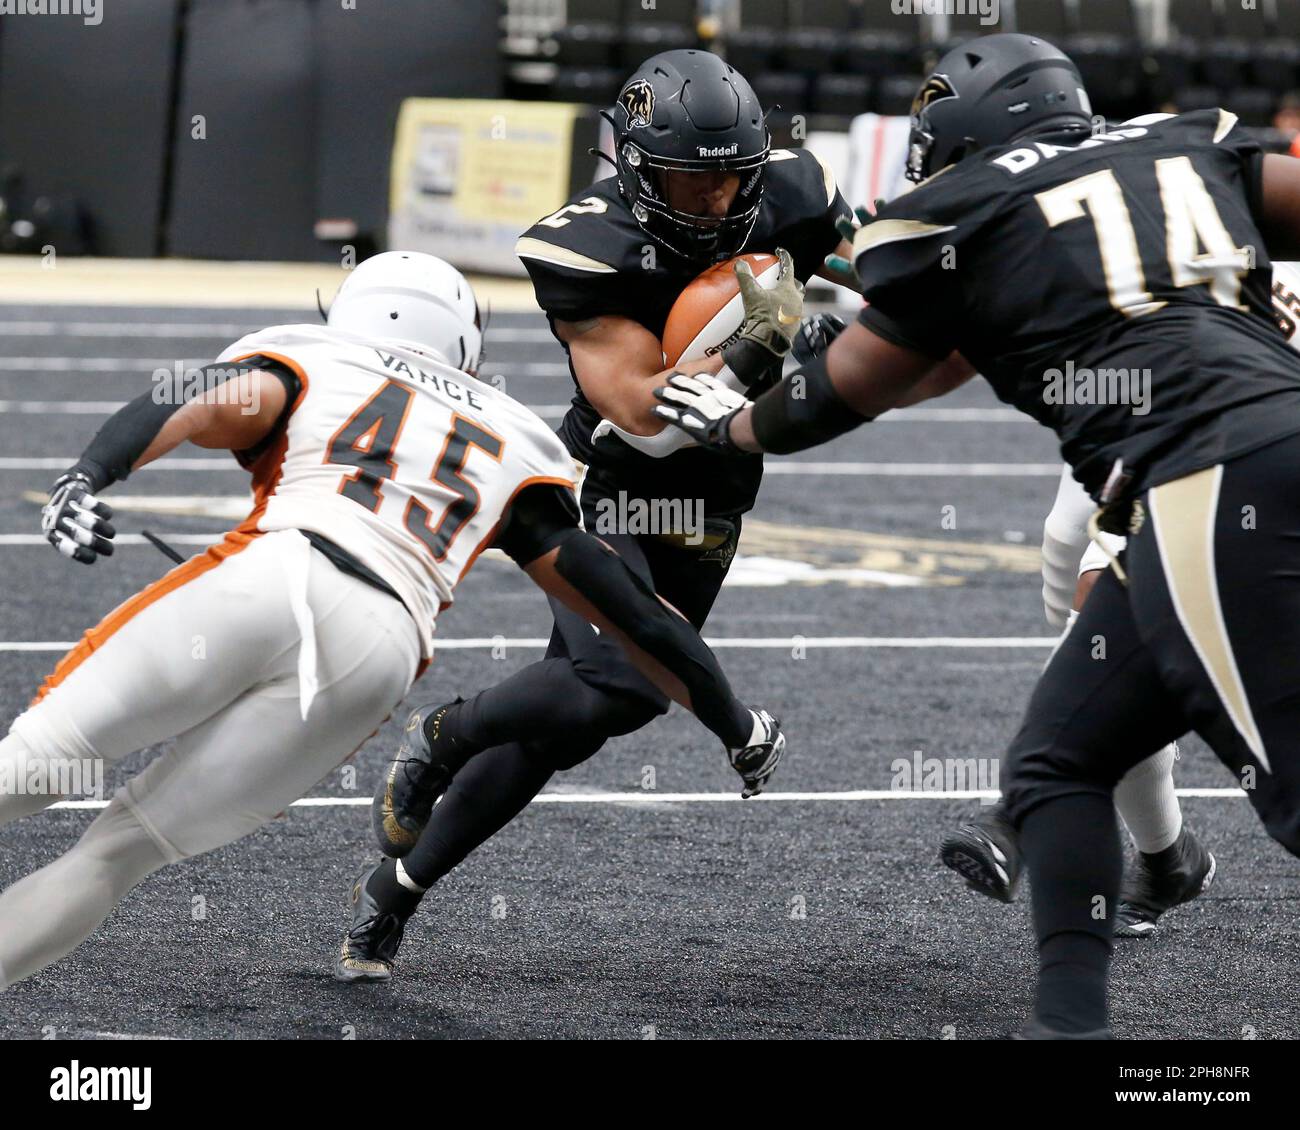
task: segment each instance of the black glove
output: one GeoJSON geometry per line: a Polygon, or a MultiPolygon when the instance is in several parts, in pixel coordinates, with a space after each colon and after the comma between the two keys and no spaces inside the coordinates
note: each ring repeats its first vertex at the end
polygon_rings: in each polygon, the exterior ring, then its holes
{"type": "Polygon", "coordinates": [[[778,720],[764,710],[751,711],[755,724],[754,732],[748,745],[740,749],[727,751],[731,765],[744,781],[743,798],[748,799],[761,793],[768,783],[784,753],[786,741],[778,720]]]}
{"type": "Polygon", "coordinates": [[[653,413],[684,431],[702,447],[730,454],[744,453],[730,440],[729,429],[731,418],[749,403],[745,395],[734,390],[712,375],[704,374],[689,375],[675,372],[670,376],[668,385],[656,388],[653,395],[662,402],[654,407],[653,413]]]}
{"type": "Polygon", "coordinates": [[[793,344],[792,353],[799,365],[806,365],[823,354],[846,327],[845,320],[833,314],[819,314],[808,319],[802,324],[793,344]]]}
{"type": "Polygon", "coordinates": [[[113,552],[112,539],[115,535],[115,529],[108,520],[112,517],[111,507],[93,497],[91,477],[84,472],[75,469],[60,476],[51,489],[49,501],[42,510],[42,529],[48,541],[63,555],[85,564],[92,564],[101,556],[110,556],[113,552]]]}

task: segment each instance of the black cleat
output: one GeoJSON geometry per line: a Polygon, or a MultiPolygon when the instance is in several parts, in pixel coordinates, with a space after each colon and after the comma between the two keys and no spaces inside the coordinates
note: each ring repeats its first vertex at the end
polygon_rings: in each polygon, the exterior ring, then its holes
{"type": "Polygon", "coordinates": [[[762,794],[782,758],[786,747],[786,739],[780,725],[780,721],[765,710],[750,711],[755,721],[755,731],[751,736],[751,744],[728,752],[729,761],[744,783],[741,796],[746,799],[762,794]]]}
{"type": "Polygon", "coordinates": [[[1084,1032],[1066,1032],[1051,1028],[1046,1025],[1036,1017],[1031,1017],[1019,1030],[1010,1037],[1013,1040],[1112,1040],[1113,1036],[1109,1028],[1105,1027],[1084,1032]]]}
{"type": "Polygon", "coordinates": [[[1021,861],[1016,832],[999,807],[987,816],[963,825],[945,839],[941,846],[941,862],[958,873],[971,888],[987,896],[1006,903],[1013,902],[1021,871],[1021,861]]]}
{"type": "Polygon", "coordinates": [[[1137,865],[1125,883],[1116,913],[1114,932],[1116,937],[1149,938],[1155,934],[1159,917],[1170,909],[1194,899],[1210,887],[1216,875],[1217,865],[1215,857],[1185,828],[1169,848],[1154,854],[1139,853],[1137,865]]]}
{"type": "Polygon", "coordinates": [[[429,819],[434,806],[450,785],[456,771],[440,761],[439,723],[445,711],[463,701],[458,698],[452,702],[435,707],[426,706],[418,708],[409,716],[397,754],[389,764],[372,801],[372,826],[380,850],[389,857],[401,858],[414,847],[429,819]]]}
{"type": "Polygon", "coordinates": [[[367,888],[368,881],[382,865],[381,861],[365,871],[354,883],[350,893],[351,923],[334,966],[334,979],[341,981],[386,981],[391,977],[394,960],[403,937],[405,924],[411,913],[380,907],[367,888]]]}

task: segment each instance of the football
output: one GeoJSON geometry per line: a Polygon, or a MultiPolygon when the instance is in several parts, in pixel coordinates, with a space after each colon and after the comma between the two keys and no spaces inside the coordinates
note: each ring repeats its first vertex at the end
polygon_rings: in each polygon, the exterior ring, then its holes
{"type": "Polygon", "coordinates": [[[747,260],[761,286],[768,289],[776,283],[780,262],[774,254],[750,253],[719,263],[702,273],[681,292],[670,311],[662,338],[665,367],[706,357],[725,348],[738,335],[743,319],[743,304],[734,268],[739,259],[747,260]]]}

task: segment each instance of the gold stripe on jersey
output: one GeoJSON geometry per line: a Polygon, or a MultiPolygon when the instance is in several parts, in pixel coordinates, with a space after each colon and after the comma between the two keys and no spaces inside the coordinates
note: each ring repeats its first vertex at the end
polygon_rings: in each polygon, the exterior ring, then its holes
{"type": "Polygon", "coordinates": [[[774,162],[797,159],[797,152],[789,149],[772,149],[769,154],[769,161],[774,162]]]}
{"type": "Polygon", "coordinates": [[[904,219],[886,219],[865,225],[859,229],[855,237],[853,250],[855,258],[872,249],[889,244],[923,238],[955,231],[957,227],[930,224],[920,221],[904,219]]]}
{"type": "Polygon", "coordinates": [[[1218,465],[1150,489],[1147,499],[1166,582],[1178,619],[1234,726],[1264,769],[1272,772],[1250,705],[1225,623],[1216,580],[1214,533],[1223,468],[1218,465]]]}
{"type": "Polygon", "coordinates": [[[835,175],[829,164],[815,151],[810,150],[821,167],[826,195],[826,202],[828,207],[834,203],[837,191],[837,184],[835,175]]]}
{"type": "Polygon", "coordinates": [[[1213,140],[1215,144],[1221,143],[1238,123],[1238,116],[1224,109],[1219,109],[1220,116],[1218,126],[1213,140]]]}
{"type": "Polygon", "coordinates": [[[587,272],[607,274],[617,273],[617,268],[559,245],[554,244],[532,237],[521,237],[517,242],[515,248],[517,256],[587,272]]]}

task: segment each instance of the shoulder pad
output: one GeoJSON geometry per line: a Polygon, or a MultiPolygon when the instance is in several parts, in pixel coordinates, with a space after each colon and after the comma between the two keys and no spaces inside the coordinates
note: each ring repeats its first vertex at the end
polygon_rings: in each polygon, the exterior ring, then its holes
{"type": "Polygon", "coordinates": [[[782,188],[788,184],[794,191],[794,198],[807,202],[804,209],[808,214],[820,216],[835,202],[838,192],[835,175],[829,165],[813,149],[775,149],[771,152],[768,171],[769,183],[782,188]]]}

